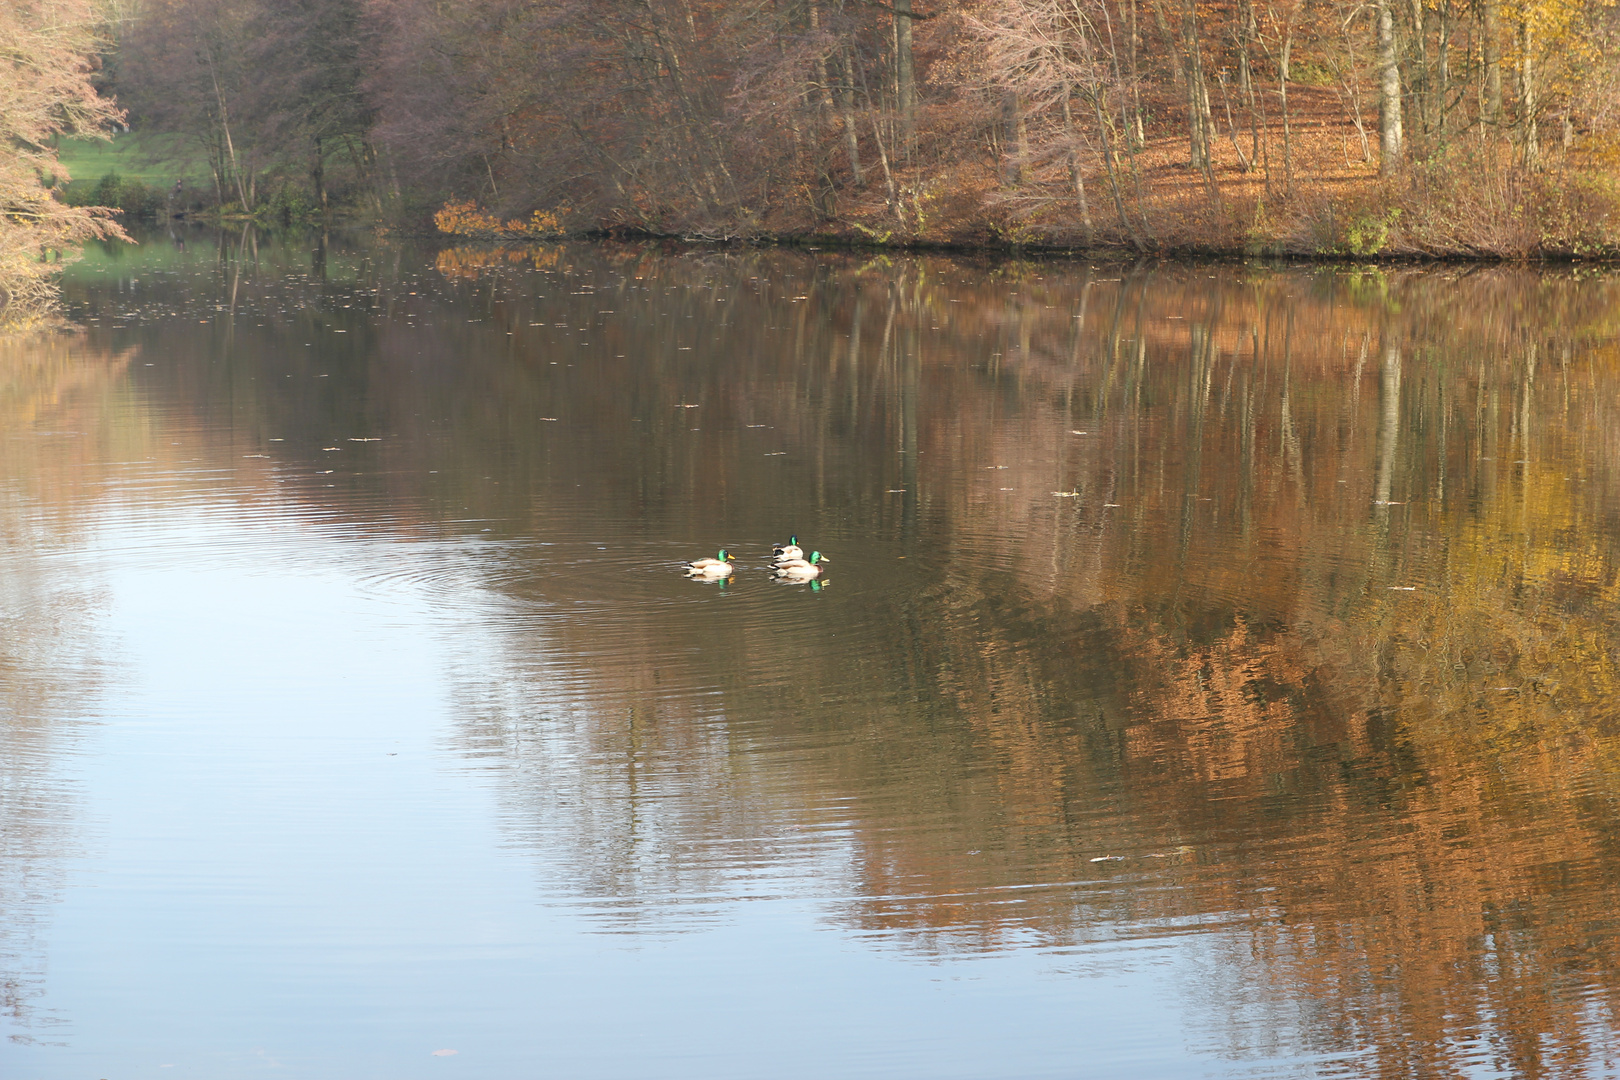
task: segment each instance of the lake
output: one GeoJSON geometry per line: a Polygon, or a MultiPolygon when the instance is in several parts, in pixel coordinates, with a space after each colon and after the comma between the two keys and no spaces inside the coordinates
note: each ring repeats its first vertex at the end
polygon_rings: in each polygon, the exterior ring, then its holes
{"type": "Polygon", "coordinates": [[[63,283],[74,331],[0,342],[0,1071],[10,1080],[149,1077],[480,1078],[1617,1077],[1620,1054],[1620,275],[1578,268],[1197,265],[618,244],[428,249],[363,236],[192,231],[87,252],[63,283]],[[776,579],[771,548],[793,536],[829,560],[811,583],[776,579]],[[726,548],[731,578],[693,581],[683,565],[726,548]]]}

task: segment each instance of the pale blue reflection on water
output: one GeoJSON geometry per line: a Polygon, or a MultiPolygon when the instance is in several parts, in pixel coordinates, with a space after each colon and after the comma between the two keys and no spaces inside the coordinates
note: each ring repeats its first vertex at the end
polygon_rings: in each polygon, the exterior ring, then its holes
{"type": "Polygon", "coordinates": [[[492,678],[498,628],[470,576],[451,609],[398,582],[389,565],[462,558],[440,544],[324,535],[293,520],[243,529],[225,507],[207,515],[184,512],[144,531],[126,520],[93,542],[104,592],[98,628],[114,664],[114,686],[73,761],[88,838],[49,920],[49,1010],[60,1022],[6,1048],[7,1077],[462,1076],[932,1076],[1205,1075],[1207,1063],[1186,1043],[1169,950],[1143,943],[1106,945],[1057,957],[1022,949],[949,958],[905,955],[827,923],[843,851],[836,834],[748,884],[747,894],[697,897],[714,911],[699,924],[651,920],[639,933],[608,923],[568,886],[571,867],[503,834],[501,804],[485,770],[448,745],[447,676],[492,678]]]}

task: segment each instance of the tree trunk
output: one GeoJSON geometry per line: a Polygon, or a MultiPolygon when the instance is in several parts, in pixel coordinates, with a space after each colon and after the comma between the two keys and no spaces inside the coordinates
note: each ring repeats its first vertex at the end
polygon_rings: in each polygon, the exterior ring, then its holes
{"type": "Polygon", "coordinates": [[[895,51],[897,107],[899,112],[904,155],[909,160],[914,139],[916,98],[913,44],[912,0],[893,0],[895,26],[895,51]]]}
{"type": "Polygon", "coordinates": [[[222,90],[214,73],[210,62],[210,71],[219,111],[218,115],[220,127],[223,135],[223,144],[228,156],[229,170],[236,187],[244,211],[252,211],[249,193],[243,185],[243,179],[232,137],[222,90]]]}
{"type": "Polygon", "coordinates": [[[1186,86],[1188,94],[1190,154],[1190,166],[1209,176],[1212,167],[1211,152],[1213,122],[1209,110],[1208,95],[1202,71],[1201,50],[1196,28],[1196,10],[1193,0],[1188,0],[1183,15],[1183,42],[1187,56],[1187,69],[1186,86]]]}
{"type": "Polygon", "coordinates": [[[1423,0],[1410,0],[1413,31],[1407,53],[1409,65],[1406,89],[1415,113],[1416,130],[1422,138],[1428,136],[1434,123],[1429,97],[1431,89],[1426,22],[1423,0]]]}
{"type": "Polygon", "coordinates": [[[1526,168],[1533,170],[1539,166],[1538,107],[1534,78],[1533,35],[1527,19],[1520,22],[1520,102],[1522,114],[1521,123],[1523,129],[1524,163],[1526,168]]]}
{"type": "Polygon", "coordinates": [[[324,183],[324,155],[321,138],[317,135],[313,140],[313,150],[311,161],[310,177],[316,202],[320,205],[323,216],[328,212],[327,192],[324,183]]]}
{"type": "Polygon", "coordinates": [[[1154,0],[1154,12],[1156,25],[1164,46],[1164,53],[1171,61],[1173,81],[1178,86],[1183,85],[1185,78],[1184,67],[1179,49],[1176,48],[1175,39],[1169,28],[1163,0],[1154,0]]]}
{"type": "MultiPolygon", "coordinates": [[[[1134,246],[1140,251],[1146,246],[1126,210],[1119,181],[1115,152],[1109,137],[1109,124],[1102,110],[1100,95],[1093,92],[1090,96],[1103,145],[1103,158],[1116,211],[1121,225],[1131,237],[1134,246]]],[[[1140,206],[1140,190],[1138,196],[1140,206]]]]}
{"type": "Polygon", "coordinates": [[[1489,123],[1497,123],[1500,119],[1502,103],[1499,32],[1500,0],[1479,0],[1482,41],[1481,50],[1483,89],[1482,111],[1484,120],[1489,123]]]}
{"type": "Polygon", "coordinates": [[[1094,226],[1086,193],[1079,151],[1079,137],[1073,122],[1070,100],[1071,90],[1066,85],[1063,90],[1063,101],[1062,105],[1065,130],[1069,143],[1069,166],[1088,245],[1094,238],[1094,226]]]}
{"type": "Polygon", "coordinates": [[[1223,69],[1217,75],[1222,92],[1224,110],[1226,115],[1231,142],[1238,157],[1240,166],[1243,172],[1248,173],[1252,168],[1251,160],[1245,155],[1238,138],[1228,93],[1225,73],[1223,69]]]}
{"type": "Polygon", "coordinates": [[[1001,108],[1001,134],[1003,154],[1003,183],[1008,186],[1016,186],[1023,180],[1024,162],[1027,155],[1026,130],[1022,106],[1018,93],[1012,89],[1003,92],[1001,108]]]}
{"type": "Polygon", "coordinates": [[[1253,0],[1241,0],[1238,32],[1239,48],[1239,73],[1240,89],[1248,107],[1251,140],[1250,161],[1257,161],[1260,153],[1260,127],[1258,116],[1251,55],[1254,44],[1258,36],[1257,20],[1253,0]]]}
{"type": "Polygon", "coordinates": [[[1439,11],[1439,35],[1437,65],[1436,107],[1439,142],[1443,152],[1449,134],[1450,88],[1449,52],[1451,29],[1451,19],[1448,7],[1442,6],[1439,11]]]}
{"type": "MultiPolygon", "coordinates": [[[[825,54],[819,51],[815,54],[814,71],[818,86],[818,91],[815,97],[830,112],[833,107],[833,98],[825,54]]],[[[812,38],[818,37],[821,26],[819,5],[817,0],[808,0],[806,7],[808,27],[812,38]]]]}
{"type": "Polygon", "coordinates": [[[1379,103],[1381,156],[1380,176],[1391,176],[1399,166],[1403,137],[1401,83],[1395,48],[1394,25],[1389,0],[1380,0],[1377,9],[1378,60],[1380,72],[1380,99],[1379,103]]]}
{"type": "Polygon", "coordinates": [[[1130,0],[1129,11],[1129,69],[1132,100],[1132,115],[1128,124],[1127,144],[1134,150],[1145,146],[1145,126],[1140,97],[1138,0],[1130,0]]]}
{"type": "Polygon", "coordinates": [[[1362,154],[1362,163],[1370,163],[1372,159],[1370,144],[1362,108],[1362,81],[1358,70],[1355,49],[1355,33],[1347,22],[1341,32],[1341,39],[1348,61],[1347,65],[1340,71],[1338,76],[1343,95],[1347,103],[1347,110],[1358,135],[1362,154]]]}
{"type": "Polygon", "coordinates": [[[859,187],[864,186],[864,175],[860,155],[854,91],[855,77],[853,50],[847,47],[840,49],[843,69],[842,83],[837,95],[842,115],[846,149],[854,186],[859,187]]]}
{"type": "Polygon", "coordinates": [[[1279,91],[1279,101],[1283,130],[1283,180],[1285,192],[1291,192],[1292,186],[1291,125],[1287,93],[1290,70],[1293,22],[1291,17],[1286,24],[1281,45],[1278,69],[1279,91]]]}
{"type": "MultiPolygon", "coordinates": [[[[835,111],[835,101],[825,54],[818,49],[813,62],[813,70],[817,87],[811,98],[816,102],[817,134],[814,140],[816,149],[817,171],[824,182],[822,196],[816,203],[820,212],[829,219],[835,216],[835,197],[830,174],[830,151],[824,149],[820,134],[829,124],[829,118],[835,111]]],[[[806,7],[808,29],[812,38],[818,38],[821,26],[819,0],[807,0],[806,7]]]]}
{"type": "Polygon", "coordinates": [[[888,205],[902,226],[906,224],[903,214],[897,186],[884,142],[881,122],[868,96],[867,109],[869,123],[872,129],[874,142],[885,181],[885,189],[888,205]]]}

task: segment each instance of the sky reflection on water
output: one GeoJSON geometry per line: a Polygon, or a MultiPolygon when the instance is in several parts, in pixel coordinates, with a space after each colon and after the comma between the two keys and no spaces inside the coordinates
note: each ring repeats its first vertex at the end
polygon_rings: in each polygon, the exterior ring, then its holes
{"type": "Polygon", "coordinates": [[[0,407],[6,696],[0,886],[8,1077],[309,1075],[826,1076],[1607,1076],[1614,1050],[1616,536],[1614,282],[1564,273],[1133,268],[599,246],[443,251],[203,235],[86,260],[68,283],[81,334],[5,345],[0,407]],[[766,555],[790,531],[834,557],[824,590],[770,582],[766,555]],[[726,545],[742,562],[725,587],[684,580],[679,563],[726,545]]]}

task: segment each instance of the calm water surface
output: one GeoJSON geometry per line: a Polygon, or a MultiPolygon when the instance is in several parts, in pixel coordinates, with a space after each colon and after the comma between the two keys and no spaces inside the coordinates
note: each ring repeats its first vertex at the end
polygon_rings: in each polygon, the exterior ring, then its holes
{"type": "Polygon", "coordinates": [[[75,332],[0,343],[0,1074],[9,1078],[462,1077],[1610,1077],[1620,1073],[1620,281],[1570,272],[1143,267],[606,246],[421,251],[351,239],[194,234],[88,255],[66,283],[75,332]],[[832,558],[821,588],[772,582],[769,549],[792,533],[832,558]],[[685,580],[680,564],[726,546],[739,562],[727,585],[685,580]]]}

